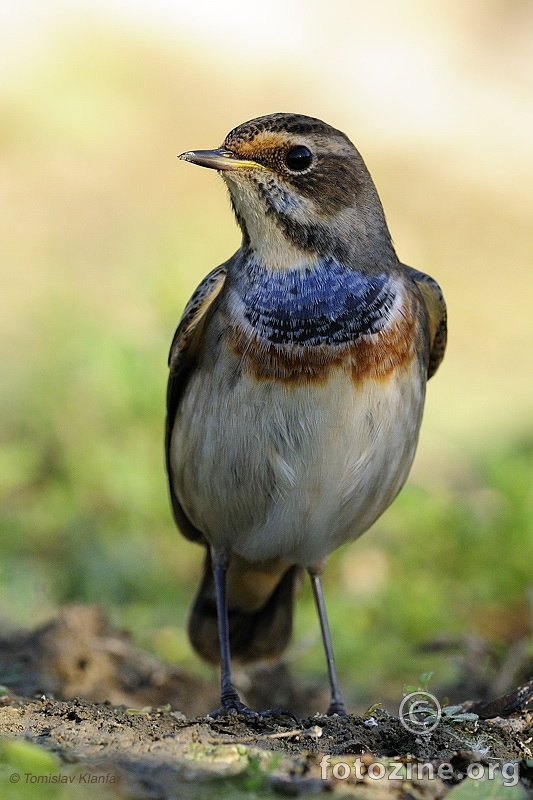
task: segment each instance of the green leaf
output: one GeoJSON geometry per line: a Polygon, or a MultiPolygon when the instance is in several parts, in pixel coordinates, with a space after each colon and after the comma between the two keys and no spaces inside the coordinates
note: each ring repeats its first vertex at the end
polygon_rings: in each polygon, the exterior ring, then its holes
{"type": "Polygon", "coordinates": [[[461,712],[462,708],[462,706],[458,705],[450,705],[452,706],[447,706],[441,709],[444,716],[452,716],[457,714],[461,712]]]}
{"type": "Polygon", "coordinates": [[[423,689],[427,690],[428,686],[429,683],[434,674],[431,670],[427,672],[423,673],[419,676],[419,680],[420,686],[423,689]]]}
{"type": "Polygon", "coordinates": [[[367,719],[372,716],[377,709],[381,706],[381,702],[377,702],[373,704],[366,710],[366,711],[363,716],[364,719],[367,719]]]}
{"type": "Polygon", "coordinates": [[[40,747],[29,742],[19,739],[0,743],[0,761],[6,763],[22,772],[29,772],[37,774],[44,774],[57,771],[58,767],[58,763],[54,757],[47,751],[40,747]]]}

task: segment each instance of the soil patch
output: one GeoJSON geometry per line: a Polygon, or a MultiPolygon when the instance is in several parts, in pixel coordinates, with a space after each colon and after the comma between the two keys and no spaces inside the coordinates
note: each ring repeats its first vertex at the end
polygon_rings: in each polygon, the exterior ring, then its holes
{"type": "Polygon", "coordinates": [[[459,800],[468,786],[487,787],[486,797],[518,798],[527,796],[533,775],[533,720],[526,708],[530,701],[524,688],[497,707],[508,715],[484,720],[481,705],[477,715],[445,714],[433,731],[409,731],[400,719],[378,708],[366,718],[350,715],[346,717],[307,716],[297,720],[285,716],[244,717],[239,715],[214,719],[198,714],[218,705],[217,688],[172,669],[132,646],[126,634],[112,630],[98,608],[75,607],[64,610],[59,619],[39,631],[17,634],[0,644],[0,673],[9,690],[4,692],[0,712],[1,756],[8,781],[20,759],[19,780],[36,783],[40,775],[83,784],[98,783],[101,797],[156,798],[253,797],[325,793],[357,797],[437,798],[449,794],[459,800]],[[32,760],[36,745],[50,755],[53,760],[40,770],[32,760]],[[85,697],[65,699],[72,691],[85,697]]]}

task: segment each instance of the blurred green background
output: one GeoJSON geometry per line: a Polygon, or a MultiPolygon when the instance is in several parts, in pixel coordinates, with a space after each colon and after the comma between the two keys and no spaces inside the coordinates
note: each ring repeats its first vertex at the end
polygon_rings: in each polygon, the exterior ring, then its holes
{"type": "MultiPolygon", "coordinates": [[[[0,267],[1,285],[0,485],[1,509],[0,618],[3,631],[50,620],[61,603],[100,602],[116,622],[132,630],[137,642],[164,658],[210,674],[191,654],[183,624],[195,586],[202,551],[179,536],[171,519],[163,464],[162,435],[168,348],[184,304],[202,276],[240,245],[222,183],[215,174],[178,162],[175,155],[187,149],[218,146],[232,126],[262,113],[293,111],[318,116],[346,132],[362,152],[378,187],[400,258],[439,279],[449,305],[450,345],[443,366],[430,384],[420,445],[410,482],[391,509],[360,542],[334,555],[325,580],[340,673],[351,697],[361,704],[397,695],[424,670],[433,670],[438,686],[458,686],[465,678],[460,663],[441,642],[484,641],[500,663],[517,644],[531,647],[533,538],[532,222],[533,192],[533,8],[529,0],[330,0],[276,0],[267,4],[190,2],[23,1],[3,10],[0,31],[0,267]]],[[[311,679],[326,675],[310,593],[305,587],[297,613],[292,665],[311,679]]]]}

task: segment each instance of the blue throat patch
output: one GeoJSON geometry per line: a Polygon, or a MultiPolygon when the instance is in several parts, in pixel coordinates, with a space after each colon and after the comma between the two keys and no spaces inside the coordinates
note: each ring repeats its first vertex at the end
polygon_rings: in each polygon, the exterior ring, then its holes
{"type": "Polygon", "coordinates": [[[332,259],[324,259],[317,267],[273,272],[253,262],[247,264],[239,284],[239,294],[245,306],[245,317],[260,336],[276,344],[295,344],[308,346],[341,344],[356,340],[359,336],[377,333],[386,322],[396,294],[393,280],[389,274],[370,276],[343,266],[332,259]]]}

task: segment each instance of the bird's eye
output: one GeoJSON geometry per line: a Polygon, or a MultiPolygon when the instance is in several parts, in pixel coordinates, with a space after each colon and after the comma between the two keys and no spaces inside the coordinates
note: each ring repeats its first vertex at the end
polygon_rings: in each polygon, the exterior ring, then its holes
{"type": "Polygon", "coordinates": [[[292,171],[298,172],[307,169],[311,163],[312,159],[312,155],[310,151],[307,147],[300,145],[292,148],[288,151],[285,157],[285,162],[288,168],[292,171]]]}

